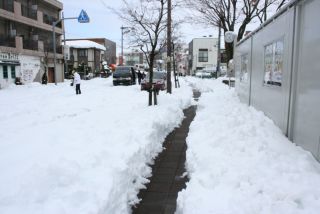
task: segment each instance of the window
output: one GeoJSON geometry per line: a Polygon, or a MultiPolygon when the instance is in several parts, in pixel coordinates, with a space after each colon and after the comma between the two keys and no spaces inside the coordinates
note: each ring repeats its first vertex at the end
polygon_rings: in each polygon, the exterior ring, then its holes
{"type": "Polygon", "coordinates": [[[78,50],[78,56],[81,57],[86,57],[87,55],[87,50],[83,49],[79,49],[81,50],[78,50]]]}
{"type": "Polygon", "coordinates": [[[282,84],[283,64],[284,44],[284,40],[280,40],[266,46],[265,47],[265,63],[264,68],[265,72],[264,79],[264,84],[268,85],[272,85],[281,86],[282,84]]]}
{"type": "Polygon", "coordinates": [[[11,77],[12,79],[16,78],[16,75],[15,66],[11,66],[11,77]]]}
{"type": "Polygon", "coordinates": [[[248,80],[248,54],[245,54],[241,56],[241,68],[240,77],[240,81],[247,82],[248,80]]]}
{"type": "Polygon", "coordinates": [[[198,60],[200,62],[208,62],[208,49],[199,49],[199,53],[198,60]]]}
{"type": "Polygon", "coordinates": [[[8,69],[7,65],[4,65],[3,68],[3,77],[4,79],[8,79],[8,69]]]}

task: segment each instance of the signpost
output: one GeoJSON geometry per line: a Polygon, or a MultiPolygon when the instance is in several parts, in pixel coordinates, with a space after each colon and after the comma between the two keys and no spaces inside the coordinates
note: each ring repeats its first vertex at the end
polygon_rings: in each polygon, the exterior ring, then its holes
{"type": "MultiPolygon", "coordinates": [[[[79,23],[89,23],[90,21],[89,17],[86,12],[87,11],[82,10],[81,11],[78,17],[74,17],[66,18],[62,17],[62,19],[59,19],[59,20],[52,23],[53,38],[53,42],[54,60],[54,71],[55,81],[55,85],[57,85],[57,79],[56,62],[56,45],[55,30],[55,26],[59,23],[64,20],[73,19],[77,19],[79,23]]],[[[64,39],[65,41],[65,38],[64,39]]]]}
{"type": "MultiPolygon", "coordinates": [[[[235,34],[235,33],[231,31],[227,31],[225,34],[225,42],[228,43],[232,43],[233,41],[233,66],[232,64],[233,68],[234,73],[235,71],[235,52],[237,40],[237,34],[235,34]]],[[[231,85],[231,78],[229,74],[229,89],[231,85]]]]}

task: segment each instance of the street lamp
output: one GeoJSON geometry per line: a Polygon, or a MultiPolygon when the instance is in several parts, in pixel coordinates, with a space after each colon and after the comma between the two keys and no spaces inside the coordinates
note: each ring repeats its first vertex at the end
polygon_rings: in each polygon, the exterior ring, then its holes
{"type": "Polygon", "coordinates": [[[121,61],[120,65],[123,65],[123,55],[124,57],[123,50],[123,35],[130,32],[130,30],[124,31],[126,29],[130,29],[132,28],[128,27],[121,26],[120,30],[121,28],[121,61]]]}
{"type": "MultiPolygon", "coordinates": [[[[62,18],[58,20],[53,22],[52,24],[53,38],[53,42],[54,60],[54,69],[55,85],[57,85],[57,79],[56,62],[56,45],[55,30],[55,26],[59,23],[64,20],[75,19],[77,19],[79,23],[88,23],[90,20],[87,14],[83,9],[80,13],[81,14],[77,17],[71,17],[67,18],[63,17],[62,18]]],[[[64,39],[65,41],[65,38],[64,39]]]]}
{"type": "MultiPolygon", "coordinates": [[[[233,43],[233,70],[235,73],[235,54],[236,48],[237,38],[237,34],[231,31],[227,31],[225,34],[224,39],[225,37],[225,42],[228,43],[233,43]]],[[[231,85],[231,78],[229,73],[229,89],[231,85]]]]}

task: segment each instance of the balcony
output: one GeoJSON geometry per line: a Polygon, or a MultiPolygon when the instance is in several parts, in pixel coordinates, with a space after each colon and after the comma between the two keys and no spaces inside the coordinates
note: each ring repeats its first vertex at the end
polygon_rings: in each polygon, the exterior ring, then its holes
{"type": "MultiPolygon", "coordinates": [[[[44,43],[44,50],[47,52],[53,53],[54,52],[53,47],[53,43],[44,43]]],[[[58,54],[62,54],[62,46],[60,45],[56,45],[56,53],[58,54]]]]}
{"type": "Polygon", "coordinates": [[[37,20],[37,10],[33,8],[23,5],[21,5],[21,15],[28,18],[32,19],[37,20]]]}
{"type": "MultiPolygon", "coordinates": [[[[53,21],[54,22],[58,20],[54,17],[46,14],[43,14],[43,21],[45,24],[52,25],[53,21]]],[[[61,28],[62,28],[62,26],[61,22],[57,24],[56,27],[61,28]]]]}
{"type": "Polygon", "coordinates": [[[15,48],[16,46],[15,37],[11,37],[2,35],[0,35],[0,46],[10,47],[15,48]]]}
{"type": "Polygon", "coordinates": [[[38,41],[28,39],[24,39],[23,42],[23,49],[38,51],[39,47],[38,49],[38,41]]]}
{"type": "Polygon", "coordinates": [[[10,12],[14,12],[14,0],[0,0],[0,9],[2,9],[10,12]]]}

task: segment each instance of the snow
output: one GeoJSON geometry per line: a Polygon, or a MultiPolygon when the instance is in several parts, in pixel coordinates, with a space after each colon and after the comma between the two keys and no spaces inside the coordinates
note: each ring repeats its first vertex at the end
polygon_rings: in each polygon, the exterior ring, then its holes
{"type": "Polygon", "coordinates": [[[106,48],[104,46],[92,41],[88,40],[73,40],[71,41],[66,41],[66,45],[70,47],[77,48],[94,48],[106,51],[106,48]]]}
{"type": "Polygon", "coordinates": [[[75,95],[75,89],[68,83],[41,85],[37,83],[20,86],[13,86],[0,91],[0,173],[0,214],[68,214],[72,213],[83,214],[111,213],[116,214],[130,214],[130,205],[140,202],[137,196],[140,189],[144,189],[151,172],[150,166],[158,153],[162,151],[162,143],[167,134],[180,124],[184,116],[182,110],[196,103],[192,98],[192,86],[203,92],[198,102],[197,115],[191,125],[187,141],[188,146],[186,164],[189,181],[186,189],[179,192],[176,214],[210,213],[225,214],[317,214],[320,209],[320,166],[310,153],[290,142],[274,124],[262,113],[240,102],[234,90],[216,80],[187,77],[180,79],[181,89],[174,89],[172,95],[161,92],[158,98],[159,106],[147,107],[147,93],[140,90],[138,85],[112,87],[112,78],[83,81],[81,85],[82,95],[75,95]]]}
{"type": "Polygon", "coordinates": [[[21,86],[13,86],[0,92],[1,105],[0,110],[0,209],[0,214],[66,214],[75,213],[80,214],[103,213],[124,214],[129,212],[129,204],[138,203],[137,192],[149,181],[145,178],[151,174],[150,165],[155,157],[162,149],[162,143],[167,134],[180,124],[183,118],[182,110],[192,104],[192,88],[181,80],[182,87],[172,95],[161,92],[158,98],[159,106],[147,107],[147,93],[140,90],[139,86],[112,86],[112,78],[82,81],[81,87],[82,95],[75,95],[75,89],[70,86],[70,82],[60,83],[57,87],[53,84],[41,85],[37,83],[21,86]]]}
{"type": "Polygon", "coordinates": [[[297,146],[288,140],[274,123],[262,113],[240,102],[234,90],[218,81],[212,80],[201,80],[188,77],[188,81],[202,92],[198,105],[197,115],[191,125],[189,134],[187,138],[187,157],[186,164],[189,180],[186,188],[179,193],[177,203],[177,214],[217,213],[222,214],[271,214],[318,214],[320,209],[320,166],[310,153],[297,146]]]}

